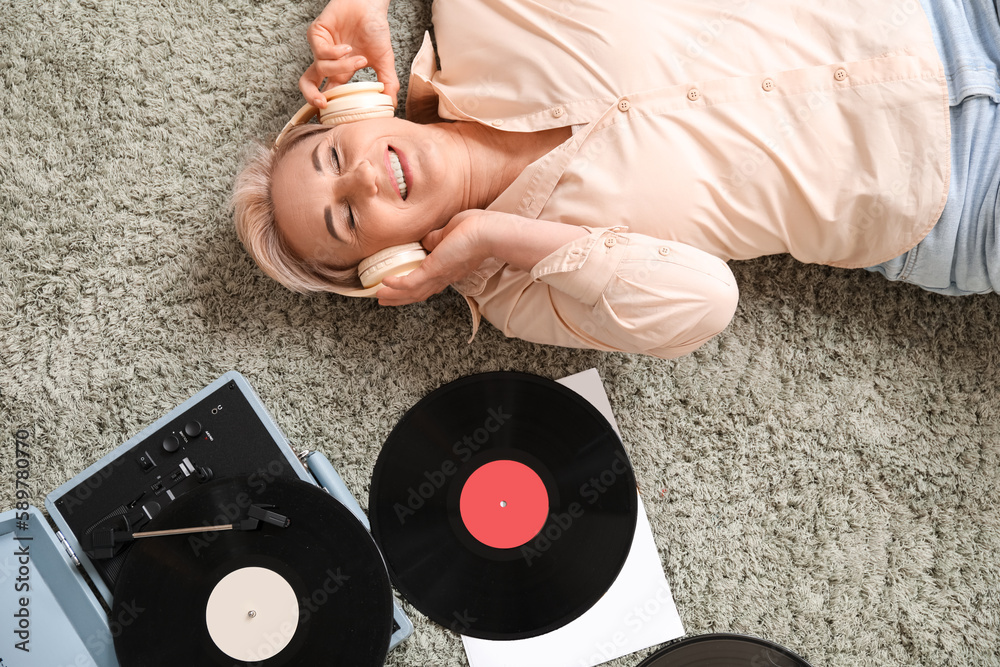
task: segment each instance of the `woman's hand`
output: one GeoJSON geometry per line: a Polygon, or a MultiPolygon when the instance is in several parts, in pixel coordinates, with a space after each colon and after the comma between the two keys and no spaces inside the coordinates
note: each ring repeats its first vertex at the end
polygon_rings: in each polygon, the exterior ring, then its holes
{"type": "Polygon", "coordinates": [[[493,213],[474,209],[464,211],[453,217],[445,227],[431,232],[420,242],[430,253],[417,269],[405,276],[387,277],[383,282],[384,287],[377,292],[380,305],[399,306],[422,301],[470,275],[491,253],[485,232],[488,218],[493,213]]]}
{"type": "Polygon", "coordinates": [[[299,80],[299,88],[307,103],[324,109],[327,103],[319,88],[325,77],[328,87],[347,83],[358,69],[369,66],[374,69],[378,80],[385,85],[384,93],[391,97],[395,106],[400,85],[396,74],[387,16],[389,0],[331,0],[306,31],[314,61],[299,80]]]}

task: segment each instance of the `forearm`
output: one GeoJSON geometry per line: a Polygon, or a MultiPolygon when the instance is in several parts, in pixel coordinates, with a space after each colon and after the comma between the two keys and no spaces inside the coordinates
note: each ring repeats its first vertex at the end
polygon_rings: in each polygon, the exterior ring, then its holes
{"type": "Polygon", "coordinates": [[[489,211],[482,219],[480,232],[486,257],[496,257],[511,266],[529,273],[536,264],[560,248],[571,242],[588,234],[587,229],[567,224],[526,218],[508,213],[489,211]]]}
{"type": "Polygon", "coordinates": [[[378,292],[379,303],[383,305],[403,305],[423,300],[447,287],[467,279],[488,259],[498,260],[510,267],[529,274],[534,266],[566,245],[589,234],[586,229],[566,224],[529,219],[503,212],[469,209],[454,216],[445,227],[430,232],[421,241],[430,253],[419,267],[406,276],[386,277],[383,281],[383,289],[378,292]]]}
{"type": "Polygon", "coordinates": [[[688,353],[725,328],[732,317],[738,302],[738,290],[729,267],[722,260],[685,244],[612,229],[578,227],[585,235],[569,242],[525,271],[508,267],[493,276],[475,298],[483,315],[507,335],[548,344],[642,353],[670,358],[688,353]]]}

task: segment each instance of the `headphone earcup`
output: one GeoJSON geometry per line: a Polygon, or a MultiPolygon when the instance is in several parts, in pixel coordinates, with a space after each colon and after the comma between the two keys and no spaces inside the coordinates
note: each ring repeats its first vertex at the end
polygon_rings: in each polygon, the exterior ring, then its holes
{"type": "Polygon", "coordinates": [[[387,276],[404,275],[416,269],[427,255],[426,250],[417,242],[387,248],[363,260],[358,267],[359,277],[363,286],[369,288],[379,285],[387,276]]]}

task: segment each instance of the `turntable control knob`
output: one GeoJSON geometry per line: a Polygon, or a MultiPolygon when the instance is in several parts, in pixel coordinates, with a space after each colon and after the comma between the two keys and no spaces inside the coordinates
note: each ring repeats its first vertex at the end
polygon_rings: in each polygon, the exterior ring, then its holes
{"type": "Polygon", "coordinates": [[[180,440],[174,435],[170,435],[163,439],[162,447],[165,451],[169,453],[175,452],[180,446],[180,440]]]}
{"type": "Polygon", "coordinates": [[[184,433],[190,438],[195,438],[199,436],[202,432],[202,427],[200,423],[196,420],[192,420],[185,425],[184,429],[184,433]]]}

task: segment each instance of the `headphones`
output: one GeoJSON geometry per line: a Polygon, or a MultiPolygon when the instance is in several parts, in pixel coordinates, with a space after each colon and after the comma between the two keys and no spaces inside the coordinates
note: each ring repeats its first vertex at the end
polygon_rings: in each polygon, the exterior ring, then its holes
{"type": "MultiPolygon", "coordinates": [[[[291,128],[308,122],[318,115],[320,124],[332,126],[374,118],[394,118],[394,108],[390,97],[382,93],[384,86],[381,82],[356,82],[338,86],[323,92],[328,103],[326,108],[321,110],[309,104],[304,105],[286,124],[274,142],[276,148],[291,128]]],[[[406,275],[418,267],[427,254],[420,243],[415,242],[384,249],[360,262],[358,268],[359,277],[363,288],[347,288],[333,287],[328,290],[345,296],[358,297],[373,297],[382,286],[382,281],[385,277],[406,275]]]]}

